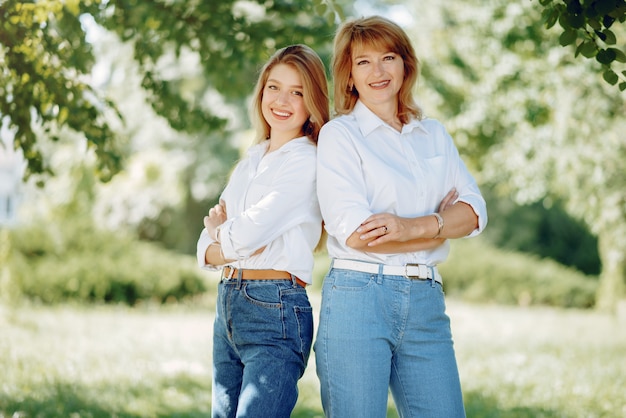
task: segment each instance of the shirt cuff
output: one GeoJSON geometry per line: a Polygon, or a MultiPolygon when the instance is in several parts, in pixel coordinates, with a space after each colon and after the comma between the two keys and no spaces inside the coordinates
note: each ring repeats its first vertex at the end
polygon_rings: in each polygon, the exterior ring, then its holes
{"type": "Polygon", "coordinates": [[[219,267],[214,265],[206,264],[206,252],[209,246],[215,242],[209,235],[205,227],[201,233],[197,243],[197,250],[196,255],[198,264],[201,269],[211,271],[215,271],[219,270],[219,267]]]}
{"type": "Polygon", "coordinates": [[[477,216],[478,218],[478,227],[465,237],[467,238],[476,236],[480,234],[484,229],[486,227],[488,218],[487,219],[486,205],[482,197],[474,196],[467,196],[458,200],[469,205],[477,216]]]}

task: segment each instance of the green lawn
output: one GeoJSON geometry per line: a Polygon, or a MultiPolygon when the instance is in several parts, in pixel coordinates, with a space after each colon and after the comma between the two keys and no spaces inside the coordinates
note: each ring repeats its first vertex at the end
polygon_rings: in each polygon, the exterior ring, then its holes
{"type": "MultiPolygon", "coordinates": [[[[206,417],[210,411],[210,381],[212,302],[206,300],[193,306],[153,307],[31,307],[9,308],[0,306],[0,417],[206,417]]],[[[473,305],[449,299],[448,308],[452,322],[468,417],[626,417],[626,315],[612,317],[588,311],[473,305]]],[[[301,394],[294,417],[322,417],[313,356],[301,385],[301,394]]],[[[311,296],[316,308],[319,302],[319,291],[312,291],[311,296]]],[[[391,405],[389,416],[396,416],[391,405]]]]}

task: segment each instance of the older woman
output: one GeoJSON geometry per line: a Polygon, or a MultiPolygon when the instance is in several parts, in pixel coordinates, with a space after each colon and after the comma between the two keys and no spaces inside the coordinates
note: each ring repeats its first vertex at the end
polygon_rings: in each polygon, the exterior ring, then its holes
{"type": "Polygon", "coordinates": [[[447,258],[449,247],[448,239],[472,236],[481,232],[487,223],[486,205],[477,185],[462,161],[452,140],[440,122],[424,118],[412,95],[419,69],[415,52],[405,32],[396,24],[384,18],[375,16],[350,21],[342,25],[335,36],[332,69],[334,80],[334,100],[337,117],[322,127],[318,143],[317,182],[318,198],[328,234],[328,250],[332,263],[324,282],[319,328],[314,348],[324,410],[328,417],[385,417],[389,387],[401,416],[449,418],[465,416],[449,321],[446,315],[442,279],[436,266],[447,258]]]}

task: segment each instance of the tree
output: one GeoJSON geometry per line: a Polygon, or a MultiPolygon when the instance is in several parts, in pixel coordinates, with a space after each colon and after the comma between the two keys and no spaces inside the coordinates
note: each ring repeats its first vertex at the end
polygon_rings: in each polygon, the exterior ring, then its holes
{"type": "Polygon", "coordinates": [[[123,41],[131,43],[142,75],[142,85],[150,94],[149,100],[157,113],[166,118],[175,129],[191,133],[224,132],[227,121],[205,106],[202,100],[206,91],[211,88],[240,105],[251,89],[257,68],[273,50],[286,44],[302,42],[317,48],[322,55],[327,55],[335,19],[342,9],[332,0],[310,2],[302,0],[274,2],[225,0],[221,1],[179,2],[160,0],[103,0],[27,1],[8,0],[0,2],[0,115],[15,132],[15,146],[22,149],[28,164],[27,174],[49,172],[49,165],[40,145],[44,139],[36,135],[36,126],[41,126],[52,141],[57,141],[56,131],[65,126],[84,134],[88,143],[97,153],[100,178],[108,181],[121,167],[124,147],[111,128],[121,116],[111,100],[101,94],[90,82],[90,71],[94,61],[93,49],[83,24],[86,17],[91,16],[96,23],[118,34],[123,41]],[[198,55],[203,77],[202,82],[192,94],[180,95],[185,80],[169,79],[160,69],[161,60],[173,51],[176,57],[188,50],[198,55]]]}
{"type": "Polygon", "coordinates": [[[623,50],[618,47],[620,38],[624,43],[623,35],[625,35],[623,27],[614,32],[613,28],[626,21],[626,0],[539,0],[539,4],[544,8],[542,14],[546,26],[549,30],[558,22],[562,29],[559,39],[561,46],[576,45],[575,56],[581,55],[587,58],[594,58],[603,67],[603,77],[605,81],[612,85],[618,84],[620,91],[626,90],[626,70],[621,71],[614,69],[620,63],[626,63],[626,55],[623,50]]]}
{"type": "Polygon", "coordinates": [[[105,98],[101,97],[84,79],[93,63],[93,57],[90,46],[85,40],[85,34],[80,25],[79,16],[82,12],[78,2],[21,2],[11,0],[0,3],[0,118],[10,128],[15,130],[15,147],[21,149],[28,164],[27,173],[50,172],[38,142],[43,140],[36,135],[36,125],[42,126],[46,136],[53,141],[59,140],[52,127],[63,125],[82,133],[97,152],[101,177],[107,179],[120,168],[120,158],[113,145],[113,132],[103,116],[103,107],[114,108],[105,98]]]}
{"type": "Polygon", "coordinates": [[[552,41],[555,28],[548,32],[535,24],[541,19],[540,13],[532,4],[497,0],[487,3],[471,0],[462,5],[443,2],[436,7],[422,8],[417,14],[415,38],[417,51],[423,62],[423,91],[420,95],[429,114],[443,118],[482,184],[491,184],[502,195],[522,204],[540,201],[547,205],[552,201],[562,201],[570,214],[584,221],[599,240],[599,250],[602,266],[597,306],[613,310],[618,299],[624,296],[624,275],[626,260],[626,174],[622,166],[626,158],[626,119],[626,104],[620,92],[595,75],[594,62],[576,60],[574,56],[552,41]]]}

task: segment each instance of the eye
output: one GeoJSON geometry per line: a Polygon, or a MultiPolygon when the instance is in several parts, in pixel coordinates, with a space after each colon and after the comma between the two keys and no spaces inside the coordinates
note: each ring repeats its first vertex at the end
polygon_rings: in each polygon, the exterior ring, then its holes
{"type": "Polygon", "coordinates": [[[357,66],[368,64],[370,62],[367,60],[358,60],[356,63],[357,66]]]}
{"type": "Polygon", "coordinates": [[[393,61],[395,59],[395,55],[387,55],[382,59],[385,61],[393,61]]]}
{"type": "Polygon", "coordinates": [[[303,92],[301,91],[293,91],[292,94],[298,96],[303,97],[303,92]]]}
{"type": "Polygon", "coordinates": [[[278,87],[276,85],[272,84],[268,84],[267,86],[266,84],[266,88],[270,90],[278,90],[278,87]]]}

